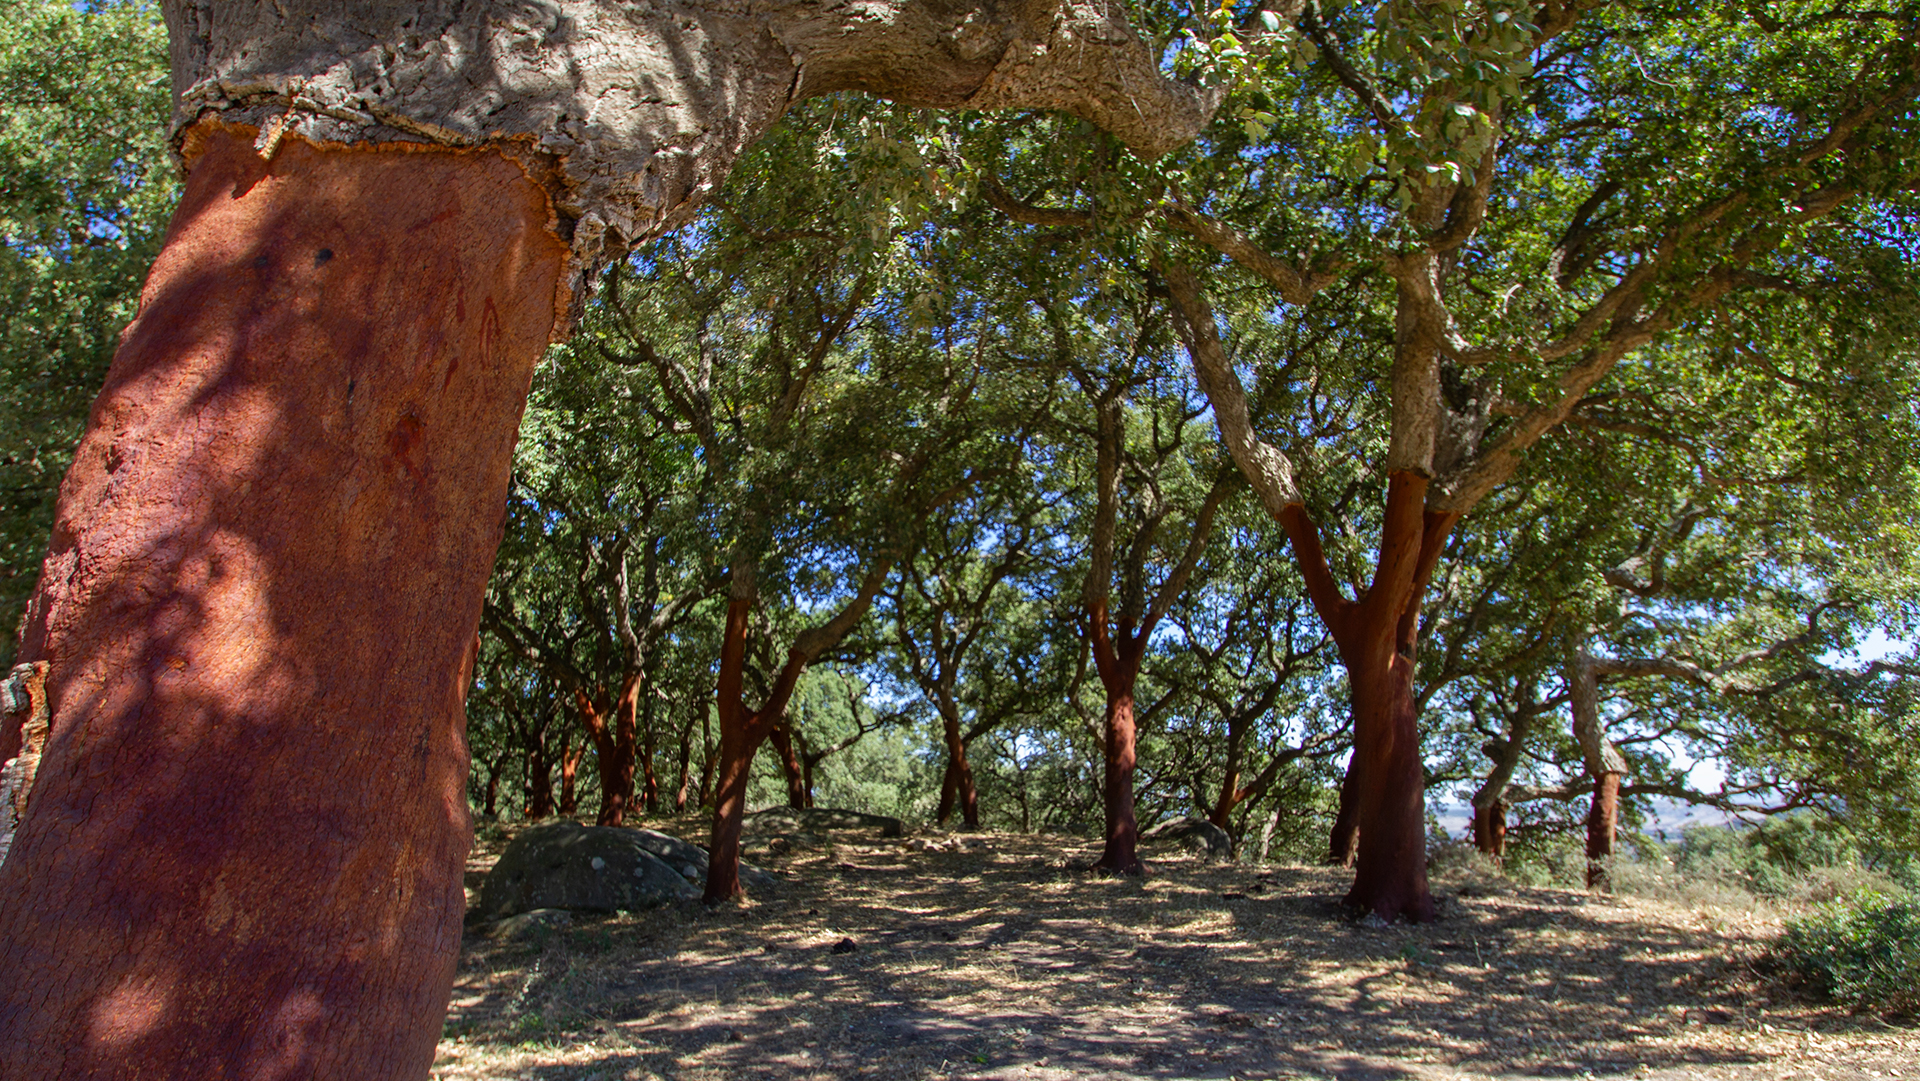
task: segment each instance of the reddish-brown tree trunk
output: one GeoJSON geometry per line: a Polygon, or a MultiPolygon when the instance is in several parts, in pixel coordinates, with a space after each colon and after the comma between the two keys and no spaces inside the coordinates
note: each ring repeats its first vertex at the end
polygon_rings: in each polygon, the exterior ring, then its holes
{"type": "Polygon", "coordinates": [[[461,935],[464,859],[470,844],[463,707],[485,582],[497,547],[513,443],[533,368],[551,333],[565,249],[546,229],[551,213],[542,190],[499,153],[316,147],[289,136],[269,165],[253,147],[254,131],[206,125],[186,135],[187,188],[62,488],[50,552],[24,625],[20,657],[50,662],[51,736],[0,884],[0,1078],[421,1078],[434,1056],[461,935]]]}
{"type": "Polygon", "coordinates": [[[805,809],[808,805],[808,788],[803,765],[795,751],[792,734],[787,720],[783,719],[772,726],[767,738],[774,749],[786,783],[788,806],[793,809],[805,809]]]}
{"type": "Polygon", "coordinates": [[[1615,857],[1620,795],[1623,774],[1610,771],[1597,776],[1587,826],[1587,884],[1589,888],[1610,889],[1612,865],[1615,857]]]}
{"type": "Polygon", "coordinates": [[[623,677],[619,697],[613,702],[612,718],[583,691],[576,690],[576,701],[586,728],[593,741],[601,790],[601,802],[596,822],[603,826],[621,826],[633,799],[636,762],[636,709],[641,677],[639,672],[628,672],[623,677]]]}
{"type": "Polygon", "coordinates": [[[569,817],[578,815],[578,798],[577,779],[578,767],[587,747],[584,741],[577,745],[569,734],[563,741],[560,760],[561,786],[558,815],[569,817]]]}
{"type": "Polygon", "coordinates": [[[1412,660],[1394,650],[1390,635],[1372,656],[1347,654],[1355,732],[1355,756],[1363,759],[1357,774],[1364,782],[1358,802],[1357,826],[1360,838],[1355,863],[1355,880],[1346,903],[1389,919],[1402,916],[1418,921],[1431,920],[1434,911],[1427,882],[1424,779],[1415,711],[1411,694],[1412,660]]]}
{"type": "Polygon", "coordinates": [[[1426,585],[1445,538],[1458,516],[1423,511],[1427,479],[1409,471],[1391,475],[1374,581],[1359,601],[1343,599],[1327,565],[1316,528],[1298,503],[1287,507],[1282,517],[1315,604],[1333,634],[1349,678],[1355,727],[1355,744],[1330,855],[1339,856],[1347,838],[1355,835],[1355,881],[1345,903],[1387,919],[1431,920],[1435,911],[1427,879],[1424,783],[1416,709],[1412,694],[1420,607],[1426,585]]]}
{"type": "Polygon", "coordinates": [[[1137,762],[1134,690],[1148,635],[1123,626],[1116,642],[1110,633],[1105,602],[1099,601],[1088,609],[1089,636],[1106,699],[1103,720],[1103,801],[1105,816],[1105,846],[1093,868],[1117,874],[1140,875],[1146,872],[1137,850],[1138,830],[1134,804],[1133,777],[1137,762]]]}
{"type": "Polygon", "coordinates": [[[1244,797],[1239,786],[1240,772],[1234,751],[1230,745],[1229,762],[1219,795],[1208,817],[1210,823],[1222,829],[1229,828],[1231,811],[1244,797]]]}
{"type": "Polygon", "coordinates": [[[1475,807],[1472,825],[1474,843],[1477,850],[1498,863],[1504,860],[1507,829],[1506,820],[1506,804],[1500,800],[1485,807],[1475,807]]]}
{"type": "Polygon", "coordinates": [[[942,790],[936,821],[944,825],[957,807],[961,814],[964,828],[975,831],[980,825],[978,795],[968,756],[968,748],[957,716],[943,714],[943,733],[947,756],[947,764],[943,776],[942,790]]]}
{"type": "Polygon", "coordinates": [[[773,726],[745,708],[742,695],[745,651],[753,600],[736,595],[728,603],[717,691],[718,713],[721,732],[714,793],[715,813],[709,848],[709,874],[703,899],[710,905],[730,900],[743,894],[739,879],[740,842],[752,757],[773,726]]]}

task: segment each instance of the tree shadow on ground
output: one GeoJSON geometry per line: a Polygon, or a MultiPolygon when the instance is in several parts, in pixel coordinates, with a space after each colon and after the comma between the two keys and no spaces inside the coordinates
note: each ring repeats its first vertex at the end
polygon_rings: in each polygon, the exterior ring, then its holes
{"type": "Polygon", "coordinates": [[[1050,839],[998,836],[974,852],[914,852],[895,842],[843,842],[793,856],[781,895],[736,909],[674,911],[581,922],[537,944],[469,944],[437,1076],[568,1078],[1132,1078],[1323,1077],[1387,1079],[1527,1074],[1567,1077],[1766,1062],[1776,1041],[1760,1026],[1809,1025],[1831,1015],[1771,1012],[1743,961],[1750,942],[1733,932],[1649,918],[1645,907],[1569,891],[1527,890],[1445,900],[1440,921],[1420,927],[1356,925],[1337,905],[1342,876],[1319,868],[1254,869],[1163,860],[1145,881],[1096,878],[1069,869],[1085,854],[1050,839]]]}

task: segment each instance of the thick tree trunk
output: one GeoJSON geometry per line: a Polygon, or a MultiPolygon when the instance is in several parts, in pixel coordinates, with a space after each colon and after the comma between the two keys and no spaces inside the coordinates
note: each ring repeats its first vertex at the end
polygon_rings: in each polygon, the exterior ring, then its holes
{"type": "Polygon", "coordinates": [[[510,453],[533,367],[569,297],[560,279],[690,216],[744,148],[799,98],[859,89],[936,107],[1064,109],[1120,132],[1148,155],[1173,148],[1205,124],[1219,96],[1159,78],[1160,58],[1113,3],[643,6],[598,3],[405,5],[168,0],[176,122],[190,169],[185,197],[62,490],[50,553],[24,626],[20,657],[49,661],[54,718],[47,755],[0,885],[0,1078],[421,1078],[429,1069],[458,944],[468,824],[462,706],[486,576],[497,545],[510,453]],[[267,125],[264,133],[216,129],[207,115],[267,125]]]}
{"type": "Polygon", "coordinates": [[[1587,824],[1587,868],[1586,881],[1589,888],[1611,890],[1611,873],[1616,851],[1620,790],[1624,773],[1609,771],[1597,776],[1587,824]]]}
{"type": "Polygon", "coordinates": [[[1116,874],[1140,875],[1146,872],[1137,852],[1138,830],[1134,804],[1133,776],[1137,760],[1133,689],[1129,686],[1122,690],[1109,690],[1103,719],[1105,843],[1102,856],[1093,866],[1116,874]]]}
{"type": "Polygon", "coordinates": [[[189,132],[187,189],[62,489],[51,550],[24,626],[21,657],[50,662],[51,738],[17,841],[0,878],[0,1078],[422,1077],[433,1056],[460,939],[468,822],[463,705],[485,581],[498,543],[511,451],[533,368],[551,333],[566,249],[546,231],[551,212],[541,188],[498,153],[319,148],[289,137],[268,166],[245,131],[209,125],[189,132]]]}
{"type": "Polygon", "coordinates": [[[1348,673],[1356,738],[1330,854],[1338,858],[1347,839],[1355,837],[1355,881],[1345,903],[1387,919],[1431,920],[1435,911],[1427,879],[1424,781],[1413,682],[1421,600],[1442,545],[1457,516],[1422,510],[1427,479],[1407,471],[1391,474],[1374,582],[1359,602],[1342,599],[1329,573],[1315,528],[1300,504],[1289,505],[1281,517],[1298,557],[1316,605],[1329,626],[1348,673]]]}
{"type": "Polygon", "coordinates": [[[1411,693],[1412,659],[1394,650],[1390,627],[1375,652],[1345,658],[1353,688],[1352,704],[1355,729],[1355,756],[1361,760],[1357,775],[1362,781],[1356,824],[1360,837],[1355,864],[1355,880],[1345,902],[1351,907],[1368,910],[1388,919],[1402,916],[1419,922],[1433,918],[1433,904],[1427,882],[1424,781],[1415,708],[1411,693]]]}
{"type": "Polygon", "coordinates": [[[1506,820],[1507,805],[1502,801],[1496,801],[1484,807],[1474,806],[1472,819],[1473,842],[1477,850],[1499,865],[1504,859],[1507,829],[1506,820]]]}

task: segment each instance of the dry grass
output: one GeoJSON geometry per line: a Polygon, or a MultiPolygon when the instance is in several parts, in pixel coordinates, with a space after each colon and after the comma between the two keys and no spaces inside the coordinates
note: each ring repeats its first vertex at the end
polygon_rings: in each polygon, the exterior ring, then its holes
{"type": "Polygon", "coordinates": [[[1061,839],[982,834],[959,851],[915,851],[909,841],[843,840],[750,854],[788,880],[777,895],[713,912],[697,907],[580,920],[537,941],[505,944],[469,939],[434,1077],[442,1079],[739,1079],[1380,1078],[1577,1077],[1612,1074],[1671,1079],[1920,1078],[1920,1033],[1782,998],[1750,966],[1777,925],[1765,914],[1544,889],[1517,889],[1469,872],[1436,882],[1444,916],[1432,926],[1369,928],[1348,922],[1336,906],[1346,878],[1325,868],[1208,866],[1180,856],[1156,860],[1146,881],[1105,879],[1076,872],[1097,853],[1061,839]]]}

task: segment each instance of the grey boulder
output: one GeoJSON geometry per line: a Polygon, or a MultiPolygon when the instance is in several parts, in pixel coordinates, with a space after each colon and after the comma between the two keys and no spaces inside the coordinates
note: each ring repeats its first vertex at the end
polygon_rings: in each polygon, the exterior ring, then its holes
{"type": "Polygon", "coordinates": [[[1229,859],[1232,855],[1232,840],[1227,832],[1204,819],[1193,817],[1183,817],[1162,822],[1142,834],[1142,841],[1175,843],[1205,859],[1229,859]]]}
{"type": "Polygon", "coordinates": [[[590,827],[562,821],[526,829],[510,843],[482,885],[478,907],[481,918],[495,920],[539,909],[597,912],[643,909],[698,898],[701,892],[678,869],[656,856],[636,835],[641,831],[611,827],[590,827]]]}

